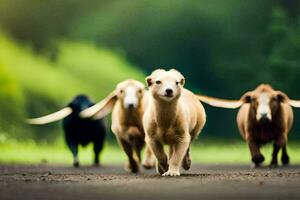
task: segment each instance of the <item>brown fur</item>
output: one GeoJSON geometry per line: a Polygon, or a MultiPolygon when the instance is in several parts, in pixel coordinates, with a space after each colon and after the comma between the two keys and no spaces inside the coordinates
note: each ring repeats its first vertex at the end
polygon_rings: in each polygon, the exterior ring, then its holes
{"type": "MultiPolygon", "coordinates": [[[[119,94],[119,98],[114,107],[112,113],[112,130],[116,136],[120,145],[123,148],[129,159],[129,169],[133,172],[138,172],[139,168],[138,166],[141,160],[141,151],[144,144],[145,133],[143,127],[142,118],[148,102],[148,92],[144,90],[143,93],[139,97],[138,109],[133,110],[129,110],[124,107],[123,102],[123,95],[119,94]],[[137,157],[133,156],[136,155],[137,157]]],[[[154,165],[154,159],[150,150],[146,148],[146,158],[142,165],[146,168],[152,168],[154,165]]],[[[117,90],[118,94],[123,88],[123,90],[127,87],[137,83],[132,81],[128,81],[122,83],[118,85],[117,90]]]]}
{"type": "Polygon", "coordinates": [[[156,70],[146,79],[148,84],[151,95],[149,99],[149,104],[143,119],[144,128],[146,133],[146,142],[151,148],[157,160],[157,171],[165,176],[176,176],[180,175],[180,166],[187,170],[189,169],[191,164],[190,153],[190,144],[197,136],[205,124],[206,118],[204,108],[193,93],[183,88],[184,82],[184,78],[180,73],[175,70],[166,71],[164,70],[156,70]],[[164,88],[168,84],[173,88],[174,96],[170,97],[163,96],[164,88]],[[164,144],[166,144],[170,146],[169,156],[166,155],[163,148],[164,144]]]}
{"type": "Polygon", "coordinates": [[[264,160],[264,158],[260,151],[260,147],[264,144],[271,142],[275,143],[274,144],[271,166],[277,166],[278,162],[277,158],[279,150],[282,149],[282,157],[281,159],[283,164],[289,164],[289,159],[286,148],[288,138],[288,134],[293,124],[293,112],[291,106],[298,106],[300,101],[290,100],[287,95],[280,91],[276,91],[269,85],[265,84],[261,84],[255,90],[245,93],[238,101],[220,99],[199,95],[198,96],[199,100],[203,101],[213,106],[227,108],[236,108],[240,107],[237,117],[237,125],[242,136],[247,142],[250,150],[253,163],[258,167],[264,160]],[[270,120],[257,120],[258,98],[263,93],[269,101],[270,120]]]}
{"type": "Polygon", "coordinates": [[[237,117],[237,121],[238,127],[242,136],[247,142],[252,156],[252,160],[257,167],[264,159],[263,155],[260,152],[260,148],[263,144],[274,141],[273,157],[271,163],[272,166],[276,166],[278,164],[277,157],[278,152],[281,147],[284,153],[282,157],[283,164],[288,164],[288,156],[286,152],[287,138],[288,134],[293,122],[293,112],[291,107],[288,103],[289,99],[285,94],[279,91],[275,91],[272,87],[268,85],[262,84],[252,91],[245,94],[241,99],[244,103],[241,107],[238,113],[237,117]],[[256,120],[257,98],[262,92],[267,93],[271,100],[269,105],[271,110],[272,116],[272,120],[268,122],[259,122],[256,120]]]}
{"type": "MultiPolygon", "coordinates": [[[[126,80],[118,84],[114,92],[101,102],[99,103],[100,107],[97,113],[95,114],[96,118],[101,116],[102,118],[104,112],[105,115],[112,111],[112,123],[111,128],[117,139],[119,144],[125,152],[128,158],[129,162],[128,168],[131,172],[135,173],[139,171],[139,164],[141,161],[141,151],[145,143],[144,141],[145,135],[142,120],[143,115],[148,102],[148,92],[144,88],[143,84],[135,80],[126,80]],[[128,87],[134,88],[134,92],[138,98],[137,108],[126,108],[124,101],[126,89],[130,88],[128,87]]],[[[155,161],[153,156],[151,150],[146,148],[146,160],[143,164],[145,168],[151,168],[155,165],[155,161]]]]}

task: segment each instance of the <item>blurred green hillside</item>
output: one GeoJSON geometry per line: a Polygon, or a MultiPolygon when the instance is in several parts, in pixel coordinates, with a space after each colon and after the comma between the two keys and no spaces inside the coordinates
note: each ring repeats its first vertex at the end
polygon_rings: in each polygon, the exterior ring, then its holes
{"type": "Polygon", "coordinates": [[[100,48],[90,43],[62,41],[58,42],[57,57],[55,61],[50,60],[45,54],[39,53],[35,53],[29,46],[21,45],[2,32],[0,35],[0,108],[1,106],[0,118],[1,130],[2,134],[9,133],[9,136],[21,138],[28,137],[39,139],[55,139],[58,135],[60,129],[57,128],[58,124],[36,127],[26,125],[23,120],[27,117],[36,117],[56,111],[66,105],[75,95],[83,93],[88,95],[97,101],[104,97],[111,92],[119,81],[129,78],[134,78],[143,81],[145,75],[134,66],[128,63],[124,57],[104,48],[100,48]]]}
{"type": "MultiPolygon", "coordinates": [[[[0,0],[0,27],[14,38],[12,46],[4,54],[10,62],[32,63],[33,72],[39,74],[35,76],[32,71],[18,66],[15,73],[5,65],[0,73],[10,77],[4,81],[16,95],[4,97],[11,98],[29,114],[38,116],[63,106],[75,93],[84,92],[98,99],[111,89],[118,80],[131,76],[141,78],[142,71],[148,74],[157,67],[177,68],[185,75],[187,87],[193,91],[219,97],[237,99],[245,92],[254,89],[259,83],[269,83],[276,89],[286,92],[291,98],[300,99],[299,83],[300,67],[300,0],[253,0],[249,1],[233,0],[222,1],[218,0],[151,0],[92,0],[88,1],[78,0],[0,0]],[[62,79],[65,87],[60,87],[62,79]],[[106,75],[102,77],[104,68],[106,75]],[[15,57],[21,57],[20,61],[15,57]],[[134,67],[127,63],[133,63],[134,67]],[[15,48],[20,50],[10,50],[15,48]]],[[[235,121],[236,111],[206,107],[208,118],[205,130],[208,136],[239,137],[235,121]]],[[[295,108],[295,125],[291,137],[300,137],[300,110],[295,108]]],[[[23,109],[12,109],[10,117],[22,115],[23,109]]],[[[3,110],[0,115],[6,115],[3,110]]],[[[52,129],[47,126],[45,130],[52,129]]]]}

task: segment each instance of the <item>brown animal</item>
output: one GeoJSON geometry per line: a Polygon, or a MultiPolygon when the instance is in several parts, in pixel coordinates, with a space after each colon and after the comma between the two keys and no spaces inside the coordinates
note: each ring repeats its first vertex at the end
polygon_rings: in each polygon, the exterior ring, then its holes
{"type": "MultiPolygon", "coordinates": [[[[115,90],[103,100],[97,104],[85,110],[81,114],[81,116],[86,118],[87,117],[101,118],[108,114],[112,111],[112,130],[116,137],[118,142],[125,152],[128,157],[129,163],[128,167],[131,172],[136,173],[139,171],[139,164],[141,160],[141,151],[145,143],[144,140],[145,135],[142,122],[142,118],[147,104],[148,95],[144,85],[140,82],[135,80],[130,79],[122,82],[117,85],[115,90]]],[[[151,151],[148,149],[146,149],[146,154],[147,160],[144,164],[145,168],[150,168],[155,165],[155,161],[151,151]]]]}
{"type": "Polygon", "coordinates": [[[293,124],[293,112],[291,106],[300,107],[300,101],[290,100],[286,94],[280,91],[276,91],[269,85],[265,84],[261,84],[254,90],[246,93],[238,100],[228,100],[199,95],[198,96],[200,100],[208,104],[216,107],[231,108],[231,109],[240,108],[237,117],[237,125],[242,136],[247,142],[251,153],[252,161],[257,168],[264,161],[264,157],[259,150],[261,146],[269,142],[273,142],[273,149],[272,160],[270,166],[278,166],[278,153],[281,148],[282,150],[282,155],[281,160],[284,166],[285,165],[289,164],[289,157],[287,151],[288,134],[293,124]]]}
{"type": "Polygon", "coordinates": [[[202,105],[194,94],[186,89],[183,88],[185,80],[181,73],[175,70],[166,71],[161,69],[154,71],[150,76],[146,78],[149,88],[151,94],[149,100],[149,105],[144,114],[143,123],[146,134],[146,142],[151,148],[157,160],[157,171],[164,176],[180,176],[180,166],[187,170],[191,167],[190,148],[190,144],[198,135],[205,123],[206,119],[205,111],[202,105]],[[163,147],[165,143],[170,146],[169,156],[166,155],[163,147]]]}

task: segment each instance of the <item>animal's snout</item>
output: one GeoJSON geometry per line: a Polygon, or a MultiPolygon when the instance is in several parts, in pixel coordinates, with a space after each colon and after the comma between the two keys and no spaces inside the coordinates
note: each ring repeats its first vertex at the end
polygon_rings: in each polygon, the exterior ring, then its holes
{"type": "Polygon", "coordinates": [[[138,100],[134,99],[129,99],[131,100],[125,100],[124,104],[125,106],[125,108],[129,109],[133,109],[137,107],[138,105],[138,100]]]}
{"type": "Polygon", "coordinates": [[[173,90],[169,88],[168,87],[165,91],[166,95],[168,96],[172,96],[173,94],[173,90]]]}
{"type": "Polygon", "coordinates": [[[262,113],[261,116],[261,118],[265,119],[263,118],[268,118],[268,113],[262,113]]]}
{"type": "Polygon", "coordinates": [[[130,109],[137,108],[139,100],[137,95],[136,94],[136,90],[132,87],[128,87],[125,91],[124,103],[125,107],[126,108],[130,109]]]}
{"type": "Polygon", "coordinates": [[[128,104],[128,108],[131,109],[135,108],[134,107],[134,105],[135,104],[132,103],[128,104]]]}
{"type": "Polygon", "coordinates": [[[271,113],[269,112],[261,112],[257,113],[257,117],[256,115],[257,121],[259,121],[264,122],[269,121],[273,120],[272,119],[271,113]]]}
{"type": "Polygon", "coordinates": [[[269,103],[270,103],[270,99],[268,95],[269,94],[263,93],[259,96],[258,101],[258,105],[259,103],[257,110],[257,117],[256,115],[257,121],[268,121],[272,120],[271,109],[269,103]]]}

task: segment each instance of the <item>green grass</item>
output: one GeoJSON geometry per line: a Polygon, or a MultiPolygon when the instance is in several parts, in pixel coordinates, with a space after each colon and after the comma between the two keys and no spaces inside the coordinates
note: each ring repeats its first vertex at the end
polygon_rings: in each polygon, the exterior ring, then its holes
{"type": "MultiPolygon", "coordinates": [[[[4,142],[0,143],[0,153],[1,151],[0,159],[0,163],[28,164],[37,164],[41,163],[54,164],[63,164],[72,165],[72,157],[71,153],[64,143],[60,142],[55,144],[40,143],[38,144],[32,140],[22,141],[22,142],[15,140],[11,140],[4,142]]],[[[107,143],[101,156],[102,163],[109,164],[113,164],[122,163],[125,159],[124,153],[120,151],[119,146],[107,143]]],[[[92,145],[85,147],[80,147],[79,156],[80,163],[84,165],[88,165],[93,163],[93,150],[92,145]]]]}
{"type": "MultiPolygon", "coordinates": [[[[6,140],[0,137],[0,163],[37,164],[41,163],[70,165],[72,164],[72,156],[68,149],[62,141],[55,144],[37,143],[32,140],[22,141],[12,140],[14,139],[6,140]]],[[[220,164],[250,164],[250,158],[248,149],[246,145],[243,141],[231,141],[223,142],[211,140],[202,140],[194,144],[192,148],[192,155],[193,163],[220,164]]],[[[117,144],[107,143],[103,152],[101,158],[103,164],[121,164],[125,162],[126,158],[124,153],[117,144]]],[[[93,160],[92,145],[80,149],[79,158],[82,165],[91,165],[93,160]]],[[[288,149],[292,164],[300,164],[300,144],[297,142],[290,142],[288,149]]],[[[266,158],[266,163],[270,162],[272,149],[270,144],[269,146],[264,147],[262,151],[266,158]]]]}
{"type": "MultiPolygon", "coordinates": [[[[216,140],[218,141],[211,140],[205,141],[207,140],[201,141],[195,144],[194,144],[192,148],[192,152],[193,160],[198,163],[212,163],[216,164],[220,163],[220,164],[224,163],[233,164],[233,163],[240,164],[249,164],[251,159],[250,156],[250,152],[247,145],[244,141],[240,140],[230,141],[231,140],[224,141],[216,140]]],[[[296,164],[300,164],[300,142],[290,142],[288,146],[288,152],[290,156],[291,163],[296,164]]],[[[262,152],[265,157],[265,163],[269,163],[271,161],[272,149],[272,144],[262,147],[262,152]]],[[[281,155],[281,153],[278,154],[281,155]]],[[[280,161],[280,157],[279,158],[280,161]]]]}

